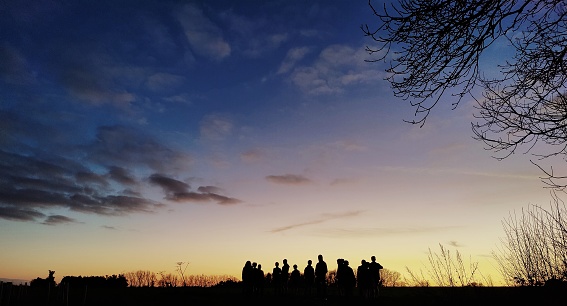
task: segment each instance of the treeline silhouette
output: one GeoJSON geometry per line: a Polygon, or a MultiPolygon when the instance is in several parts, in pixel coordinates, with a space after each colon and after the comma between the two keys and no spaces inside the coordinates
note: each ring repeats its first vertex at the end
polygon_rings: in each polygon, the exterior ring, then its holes
{"type": "Polygon", "coordinates": [[[129,272],[123,274],[127,282],[129,287],[212,287],[220,284],[238,282],[236,277],[228,275],[186,275],[161,272],[157,273],[147,270],[139,270],[135,271],[129,272]]]}
{"type": "MultiPolygon", "coordinates": [[[[15,285],[10,282],[0,282],[0,306],[14,305],[84,305],[109,297],[124,296],[124,290],[128,287],[146,290],[143,288],[162,288],[185,287],[202,288],[220,286],[238,287],[239,281],[236,277],[226,275],[186,275],[180,276],[170,273],[155,273],[150,271],[140,270],[122,274],[101,276],[64,276],[58,284],[55,280],[55,271],[49,270],[49,275],[45,278],[38,277],[25,284],[15,285]]],[[[103,304],[112,304],[116,301],[108,300],[103,304]]]]}

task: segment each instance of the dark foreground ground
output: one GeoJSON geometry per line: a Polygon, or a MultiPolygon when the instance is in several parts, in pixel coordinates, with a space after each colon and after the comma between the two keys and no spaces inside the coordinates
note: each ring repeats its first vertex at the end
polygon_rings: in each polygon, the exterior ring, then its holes
{"type": "Polygon", "coordinates": [[[330,288],[326,299],[318,298],[314,296],[307,297],[302,294],[279,296],[275,296],[272,291],[266,290],[262,296],[244,296],[240,287],[202,288],[197,287],[189,288],[140,288],[106,289],[87,288],[86,293],[84,288],[70,288],[68,292],[58,292],[52,290],[48,299],[46,292],[32,292],[29,287],[25,290],[15,285],[9,292],[5,290],[0,296],[0,306],[23,305],[79,305],[83,306],[100,305],[140,306],[151,305],[254,305],[276,306],[283,305],[290,306],[319,305],[471,305],[567,305],[567,290],[538,287],[529,288],[523,287],[468,287],[450,288],[428,287],[412,287],[382,288],[380,296],[376,299],[366,300],[360,297],[356,292],[350,297],[344,297],[338,296],[337,292],[330,288]]]}

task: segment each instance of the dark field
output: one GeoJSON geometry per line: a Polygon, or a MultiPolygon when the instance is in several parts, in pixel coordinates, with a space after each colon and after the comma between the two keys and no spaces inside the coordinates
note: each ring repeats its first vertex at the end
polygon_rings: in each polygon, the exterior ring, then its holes
{"type": "Polygon", "coordinates": [[[105,289],[88,288],[86,295],[84,288],[70,289],[66,295],[56,290],[51,290],[48,301],[47,292],[32,291],[29,287],[12,286],[10,290],[4,289],[0,301],[0,306],[17,305],[130,305],[134,306],[153,305],[285,305],[290,306],[313,305],[567,305],[567,293],[564,289],[540,287],[461,287],[457,288],[423,287],[408,287],[382,288],[380,296],[374,300],[364,300],[355,292],[352,297],[339,297],[334,289],[330,287],[326,301],[320,298],[289,294],[285,296],[275,296],[271,290],[267,289],[262,296],[246,297],[242,294],[241,288],[237,286],[209,288],[194,287],[182,288],[139,288],[105,289]]]}

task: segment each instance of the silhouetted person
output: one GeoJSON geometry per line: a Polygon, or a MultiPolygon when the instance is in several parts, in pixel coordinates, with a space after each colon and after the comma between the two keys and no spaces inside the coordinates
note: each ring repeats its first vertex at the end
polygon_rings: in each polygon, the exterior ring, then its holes
{"type": "Polygon", "coordinates": [[[257,280],[256,276],[257,272],[257,264],[256,262],[252,262],[252,268],[250,277],[251,283],[251,293],[255,293],[256,289],[256,284],[257,286],[256,280],[257,280]]]}
{"type": "Polygon", "coordinates": [[[296,268],[298,268],[297,264],[293,264],[293,269],[290,275],[289,282],[289,288],[291,288],[291,292],[294,294],[297,294],[300,286],[301,276],[300,271],[296,268]]]}
{"type": "Polygon", "coordinates": [[[371,261],[369,265],[370,274],[372,282],[372,297],[376,298],[379,294],[380,278],[380,270],[384,267],[377,262],[376,263],[376,258],[375,256],[371,256],[371,261]]]}
{"type": "Polygon", "coordinates": [[[310,296],[312,291],[312,289],[315,283],[315,273],[314,269],[312,265],[312,260],[308,260],[308,263],[304,270],[304,275],[303,273],[305,288],[305,295],[310,296]]]}
{"type": "Polygon", "coordinates": [[[265,276],[265,284],[270,285],[268,286],[272,286],[272,275],[269,271],[265,276]]]}
{"type": "Polygon", "coordinates": [[[344,269],[345,271],[344,263],[344,259],[338,257],[337,262],[337,268],[335,278],[335,282],[337,286],[339,296],[344,296],[345,283],[344,282],[344,273],[345,275],[344,269]]]}
{"type": "Polygon", "coordinates": [[[372,289],[372,282],[369,268],[369,264],[365,259],[361,260],[361,264],[357,269],[357,285],[359,290],[360,296],[366,299],[370,297],[370,293],[372,289]]]}
{"type": "Polygon", "coordinates": [[[254,291],[256,295],[263,295],[264,285],[265,280],[264,279],[264,272],[263,272],[261,264],[258,264],[255,272],[254,279],[255,286],[254,287],[254,291]]]}
{"type": "Polygon", "coordinates": [[[275,267],[273,268],[272,275],[272,283],[274,290],[275,295],[280,295],[282,291],[281,276],[282,272],[280,267],[279,266],[279,262],[275,262],[275,267]]]}
{"type": "Polygon", "coordinates": [[[323,257],[320,253],[318,256],[318,261],[315,268],[315,279],[317,290],[318,296],[321,297],[326,297],[326,276],[328,271],[326,262],[323,259],[323,257]]]}
{"type": "Polygon", "coordinates": [[[242,274],[243,292],[245,295],[249,295],[252,293],[253,285],[253,281],[254,273],[251,261],[246,261],[246,262],[242,270],[242,274]]]}
{"type": "Polygon", "coordinates": [[[349,264],[348,260],[344,260],[343,265],[342,278],[343,292],[346,297],[350,297],[353,295],[353,291],[356,284],[356,278],[353,270],[349,265],[349,264]]]}
{"type": "Polygon", "coordinates": [[[287,264],[287,259],[283,259],[283,264],[281,268],[281,278],[282,290],[284,294],[286,294],[288,290],[289,270],[290,267],[288,263],[287,264]]]}

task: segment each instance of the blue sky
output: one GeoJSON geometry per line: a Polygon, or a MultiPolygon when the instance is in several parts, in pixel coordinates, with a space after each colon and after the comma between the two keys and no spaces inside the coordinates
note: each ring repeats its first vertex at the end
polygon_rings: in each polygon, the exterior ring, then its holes
{"type": "Polygon", "coordinates": [[[366,1],[31,1],[5,1],[0,12],[0,240],[6,246],[0,257],[0,277],[29,279],[44,275],[48,269],[59,271],[56,276],[117,274],[139,269],[173,272],[176,261],[190,261],[190,272],[238,275],[246,259],[262,262],[265,269],[285,257],[301,266],[321,253],[358,262],[375,254],[385,267],[402,272],[408,266],[418,269],[428,249],[444,243],[482,262],[486,270],[495,270],[489,254],[502,236],[500,222],[511,211],[531,203],[546,205],[550,193],[541,187],[538,170],[522,156],[498,162],[471,138],[472,99],[452,110],[448,99],[438,106],[422,128],[402,122],[413,117],[411,105],[393,97],[381,63],[369,63],[364,47],[372,43],[358,27],[374,20],[366,1]]]}

